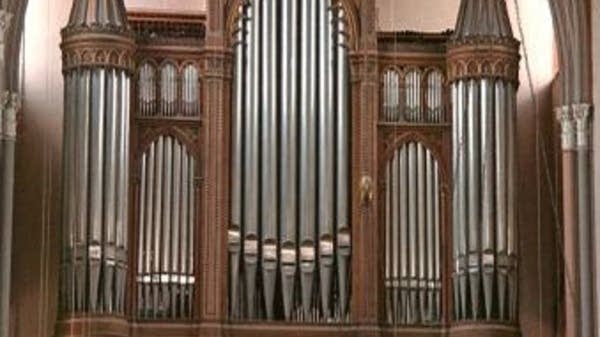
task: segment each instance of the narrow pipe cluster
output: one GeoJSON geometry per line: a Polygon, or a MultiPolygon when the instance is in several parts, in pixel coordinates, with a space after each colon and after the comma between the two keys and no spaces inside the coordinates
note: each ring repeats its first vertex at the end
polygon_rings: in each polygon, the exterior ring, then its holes
{"type": "Polygon", "coordinates": [[[72,312],[112,313],[122,314],[124,310],[127,264],[127,239],[129,140],[129,117],[130,77],[125,70],[106,68],[79,68],[71,71],[65,75],[65,103],[64,174],[63,245],[64,249],[62,265],[62,304],[65,311],[72,312]]]}
{"type": "Polygon", "coordinates": [[[441,123],[445,122],[443,104],[444,77],[440,71],[430,71],[424,77],[419,70],[413,70],[401,73],[394,69],[387,69],[383,75],[383,88],[382,121],[389,122],[428,123],[441,123]]]}
{"type": "Polygon", "coordinates": [[[440,183],[438,164],[432,153],[420,143],[411,142],[401,146],[395,153],[387,165],[385,175],[385,296],[387,323],[393,325],[434,324],[440,322],[441,316],[442,262],[440,244],[441,226],[440,183]]]}
{"type": "Polygon", "coordinates": [[[230,318],[235,319],[282,319],[303,322],[343,322],[348,319],[350,247],[350,232],[348,220],[349,147],[348,136],[349,119],[348,102],[348,59],[345,12],[330,1],[305,0],[301,1],[252,0],[240,7],[236,35],[234,69],[231,226],[229,232],[230,274],[230,318]]]}
{"type": "Polygon", "coordinates": [[[167,318],[191,318],[195,288],[194,261],[195,233],[197,194],[195,180],[196,163],[194,158],[183,144],[171,136],[159,136],[144,153],[141,159],[140,175],[141,181],[138,193],[139,206],[138,239],[137,304],[138,317],[146,319],[167,318]]]}
{"type": "Polygon", "coordinates": [[[148,62],[144,62],[138,69],[138,114],[142,117],[194,117],[200,115],[200,100],[199,75],[198,70],[195,65],[190,64],[186,65],[180,73],[177,68],[173,63],[168,62],[162,65],[159,72],[160,76],[156,75],[156,68],[148,62]],[[159,82],[155,79],[159,76],[159,82]]]}
{"type": "Polygon", "coordinates": [[[483,77],[479,79],[461,79],[452,84],[453,117],[454,209],[453,215],[454,231],[454,311],[456,320],[490,320],[515,321],[517,317],[517,238],[515,141],[516,89],[511,81],[483,77]]]}

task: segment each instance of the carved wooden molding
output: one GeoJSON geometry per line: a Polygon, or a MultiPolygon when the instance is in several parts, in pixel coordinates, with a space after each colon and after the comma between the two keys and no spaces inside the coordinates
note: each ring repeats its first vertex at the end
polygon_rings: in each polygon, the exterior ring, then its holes
{"type": "Polygon", "coordinates": [[[519,65],[519,44],[516,40],[512,39],[482,37],[480,38],[472,38],[465,40],[453,40],[449,42],[448,51],[448,79],[451,82],[463,79],[474,79],[483,77],[498,78],[512,82],[518,85],[519,65]]]}
{"type": "Polygon", "coordinates": [[[88,27],[87,28],[67,29],[62,31],[63,40],[61,44],[61,48],[63,52],[63,72],[67,72],[74,69],[85,67],[106,67],[122,69],[132,73],[134,69],[134,56],[136,47],[133,35],[120,29],[111,29],[88,27]]]}

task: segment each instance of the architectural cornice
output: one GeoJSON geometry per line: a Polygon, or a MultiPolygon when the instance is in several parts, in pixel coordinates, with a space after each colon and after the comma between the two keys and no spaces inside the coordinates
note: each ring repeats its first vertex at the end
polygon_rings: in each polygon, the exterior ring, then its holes
{"type": "Polygon", "coordinates": [[[73,69],[85,67],[106,67],[122,69],[131,72],[134,70],[134,56],[136,47],[134,37],[129,31],[121,29],[108,29],[106,25],[102,27],[92,27],[72,29],[64,29],[62,33],[63,39],[61,46],[63,53],[63,73],[73,69]]]}
{"type": "Polygon", "coordinates": [[[450,82],[465,79],[473,79],[485,77],[494,78],[498,78],[518,84],[519,74],[519,42],[511,38],[495,37],[474,37],[463,39],[454,39],[449,42],[448,47],[448,78],[450,82]]]}
{"type": "Polygon", "coordinates": [[[17,115],[21,107],[21,99],[19,94],[13,92],[7,91],[2,94],[0,106],[0,120],[1,124],[0,131],[0,139],[12,141],[16,140],[17,134],[17,115]]]}

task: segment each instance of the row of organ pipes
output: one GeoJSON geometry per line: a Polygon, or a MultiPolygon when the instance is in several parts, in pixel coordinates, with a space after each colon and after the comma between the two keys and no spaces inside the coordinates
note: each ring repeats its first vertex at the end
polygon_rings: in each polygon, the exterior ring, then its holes
{"type": "Polygon", "coordinates": [[[169,62],[164,63],[160,68],[158,72],[155,66],[149,62],[143,62],[138,69],[138,115],[142,117],[196,117],[200,115],[200,96],[199,75],[198,70],[195,65],[191,64],[185,65],[180,73],[177,68],[173,63],[169,62]]]}
{"type": "Polygon", "coordinates": [[[62,307],[69,312],[109,313],[124,314],[127,265],[128,195],[127,191],[129,166],[129,117],[130,77],[126,70],[110,68],[81,68],[65,73],[65,122],[63,184],[64,193],[63,220],[64,231],[61,292],[62,307]]]}
{"type": "Polygon", "coordinates": [[[138,233],[137,299],[138,317],[144,319],[171,318],[191,318],[195,288],[194,261],[196,206],[197,202],[195,182],[196,161],[185,145],[172,136],[160,136],[151,143],[141,157],[140,166],[140,185],[137,198],[139,207],[138,233]]]}
{"type": "Polygon", "coordinates": [[[438,162],[432,153],[421,143],[410,142],[403,145],[396,151],[387,165],[385,175],[385,296],[387,324],[395,325],[435,324],[440,322],[441,317],[442,261],[440,245],[441,226],[440,181],[438,162]]]}
{"type": "Polygon", "coordinates": [[[329,1],[305,0],[301,1],[251,0],[241,7],[237,24],[235,49],[231,225],[229,231],[230,275],[230,316],[232,320],[280,319],[307,323],[346,322],[349,316],[350,278],[349,272],[351,244],[348,219],[349,149],[348,130],[349,126],[348,95],[349,77],[345,11],[336,3],[329,1]]]}
{"type": "Polygon", "coordinates": [[[517,235],[515,142],[516,89],[513,83],[500,79],[482,78],[459,80],[452,84],[453,120],[454,203],[453,222],[454,262],[454,311],[456,320],[475,320],[479,319],[513,321],[517,319],[517,235]]]}
{"type": "Polygon", "coordinates": [[[383,90],[381,120],[385,122],[428,123],[445,123],[447,121],[444,115],[444,75],[438,70],[432,70],[427,72],[425,77],[419,70],[412,70],[405,72],[400,72],[395,69],[388,69],[382,74],[383,90]]]}

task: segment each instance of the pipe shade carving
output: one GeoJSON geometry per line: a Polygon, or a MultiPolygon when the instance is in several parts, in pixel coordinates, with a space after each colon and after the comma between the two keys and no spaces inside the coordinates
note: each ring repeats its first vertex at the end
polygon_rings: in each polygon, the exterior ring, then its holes
{"type": "Polygon", "coordinates": [[[438,70],[430,70],[424,74],[419,70],[408,68],[401,72],[394,68],[385,70],[383,74],[382,105],[382,109],[380,120],[385,122],[404,123],[446,123],[443,101],[444,95],[444,74],[438,70]]]}
{"type": "Polygon", "coordinates": [[[235,37],[233,113],[232,190],[231,225],[229,231],[230,275],[230,318],[235,319],[282,319],[308,323],[343,322],[348,321],[350,251],[351,247],[348,208],[349,123],[348,98],[349,75],[346,27],[346,15],[342,9],[329,1],[306,0],[299,2],[292,1],[254,0],[241,7],[235,37]]]}

